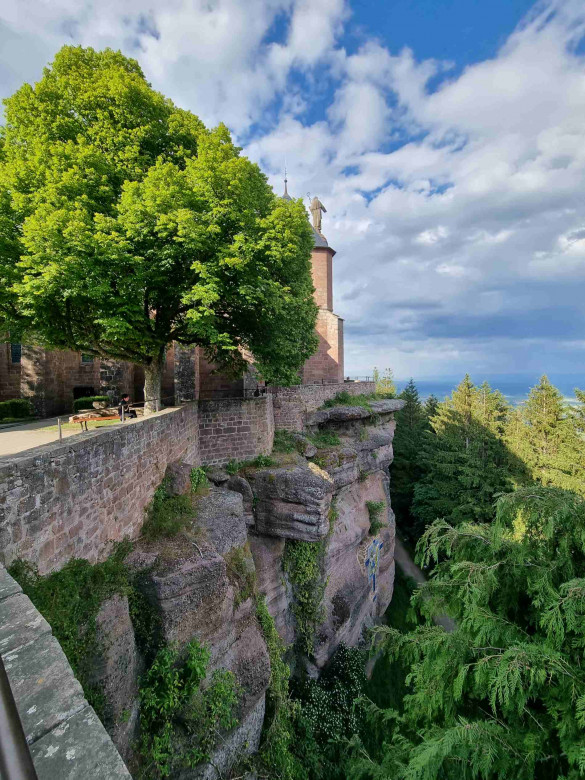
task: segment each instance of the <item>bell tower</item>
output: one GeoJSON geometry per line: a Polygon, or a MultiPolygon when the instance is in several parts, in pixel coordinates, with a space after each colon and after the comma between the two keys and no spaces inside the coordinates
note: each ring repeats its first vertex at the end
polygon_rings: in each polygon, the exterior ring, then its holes
{"type": "MultiPolygon", "coordinates": [[[[317,196],[313,197],[310,206],[313,237],[313,246],[311,257],[313,285],[315,289],[314,297],[319,309],[316,326],[319,342],[318,350],[305,364],[302,371],[303,384],[326,383],[342,383],[344,376],[343,332],[343,320],[333,312],[333,258],[336,253],[322,233],[322,214],[328,212],[317,196]]],[[[291,200],[287,186],[287,179],[285,174],[283,199],[291,200]]]]}

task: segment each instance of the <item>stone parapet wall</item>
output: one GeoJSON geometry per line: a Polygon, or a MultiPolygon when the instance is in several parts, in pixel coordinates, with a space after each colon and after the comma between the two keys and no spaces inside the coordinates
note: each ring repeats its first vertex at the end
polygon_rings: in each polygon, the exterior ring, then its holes
{"type": "Polygon", "coordinates": [[[12,577],[0,565],[0,651],[39,780],[55,780],[59,778],[90,778],[94,780],[122,780],[131,777],[106,730],[84,697],[82,689],[50,627],[12,577]]]}
{"type": "Polygon", "coordinates": [[[18,557],[31,561],[44,573],[61,568],[70,558],[79,557],[95,562],[107,555],[112,542],[138,535],[144,519],[144,512],[162,478],[169,463],[179,459],[195,464],[199,463],[199,437],[197,404],[189,404],[177,410],[169,410],[142,420],[130,421],[121,426],[89,432],[56,444],[46,445],[13,457],[0,459],[0,561],[7,564],[18,557]]]}
{"type": "Polygon", "coordinates": [[[203,464],[221,464],[233,459],[244,460],[253,458],[261,454],[268,454],[272,451],[274,432],[273,401],[271,395],[259,398],[247,399],[229,399],[218,401],[199,401],[199,437],[200,459],[203,464]]]}
{"type": "Polygon", "coordinates": [[[272,396],[273,406],[274,425],[275,429],[285,429],[295,431],[302,431],[306,421],[307,415],[321,407],[324,402],[341,392],[347,392],[351,395],[370,394],[375,393],[375,382],[348,382],[344,383],[301,385],[289,387],[269,387],[268,392],[272,396]]]}

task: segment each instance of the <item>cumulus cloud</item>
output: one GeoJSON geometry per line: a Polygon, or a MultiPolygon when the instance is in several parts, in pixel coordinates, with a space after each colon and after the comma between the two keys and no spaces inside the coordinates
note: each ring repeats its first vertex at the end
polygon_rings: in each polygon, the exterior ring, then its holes
{"type": "Polygon", "coordinates": [[[349,373],[366,374],[372,365],[392,365],[401,376],[476,372],[575,371],[585,356],[583,300],[585,293],[585,9],[582,0],[552,0],[537,5],[490,59],[457,70],[452,63],[421,59],[408,46],[393,52],[371,31],[362,34],[359,48],[348,48],[344,34],[352,25],[351,0],[173,0],[154,5],[146,0],[101,0],[5,0],[0,7],[0,89],[7,96],[24,80],[34,81],[62,43],[117,47],[139,60],[153,85],[211,125],[225,120],[248,155],[262,166],[279,192],[285,160],[289,171],[289,191],[299,197],[317,193],[328,208],[323,228],[335,250],[336,310],[346,321],[346,363],[349,373]]]}

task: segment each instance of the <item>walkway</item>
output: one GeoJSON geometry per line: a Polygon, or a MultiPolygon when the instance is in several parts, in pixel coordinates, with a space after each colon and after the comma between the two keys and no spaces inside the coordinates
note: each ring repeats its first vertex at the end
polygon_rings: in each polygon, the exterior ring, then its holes
{"type": "MultiPolygon", "coordinates": [[[[0,457],[14,454],[59,440],[56,417],[24,423],[15,423],[4,426],[0,425],[0,457]]],[[[74,430],[66,428],[62,432],[63,438],[80,434],[80,426],[76,425],[74,430]]],[[[61,417],[62,421],[67,421],[68,417],[61,417]]]]}

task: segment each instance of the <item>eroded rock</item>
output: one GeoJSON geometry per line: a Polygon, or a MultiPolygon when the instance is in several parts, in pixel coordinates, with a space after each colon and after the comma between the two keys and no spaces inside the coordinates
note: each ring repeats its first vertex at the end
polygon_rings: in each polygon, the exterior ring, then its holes
{"type": "Polygon", "coordinates": [[[258,470],[249,476],[256,501],[255,514],[257,531],[262,534],[306,541],[316,541],[324,537],[327,533],[329,525],[328,514],[334,487],[333,481],[327,473],[315,464],[309,463],[302,466],[294,466],[290,468],[274,468],[258,470]]]}

